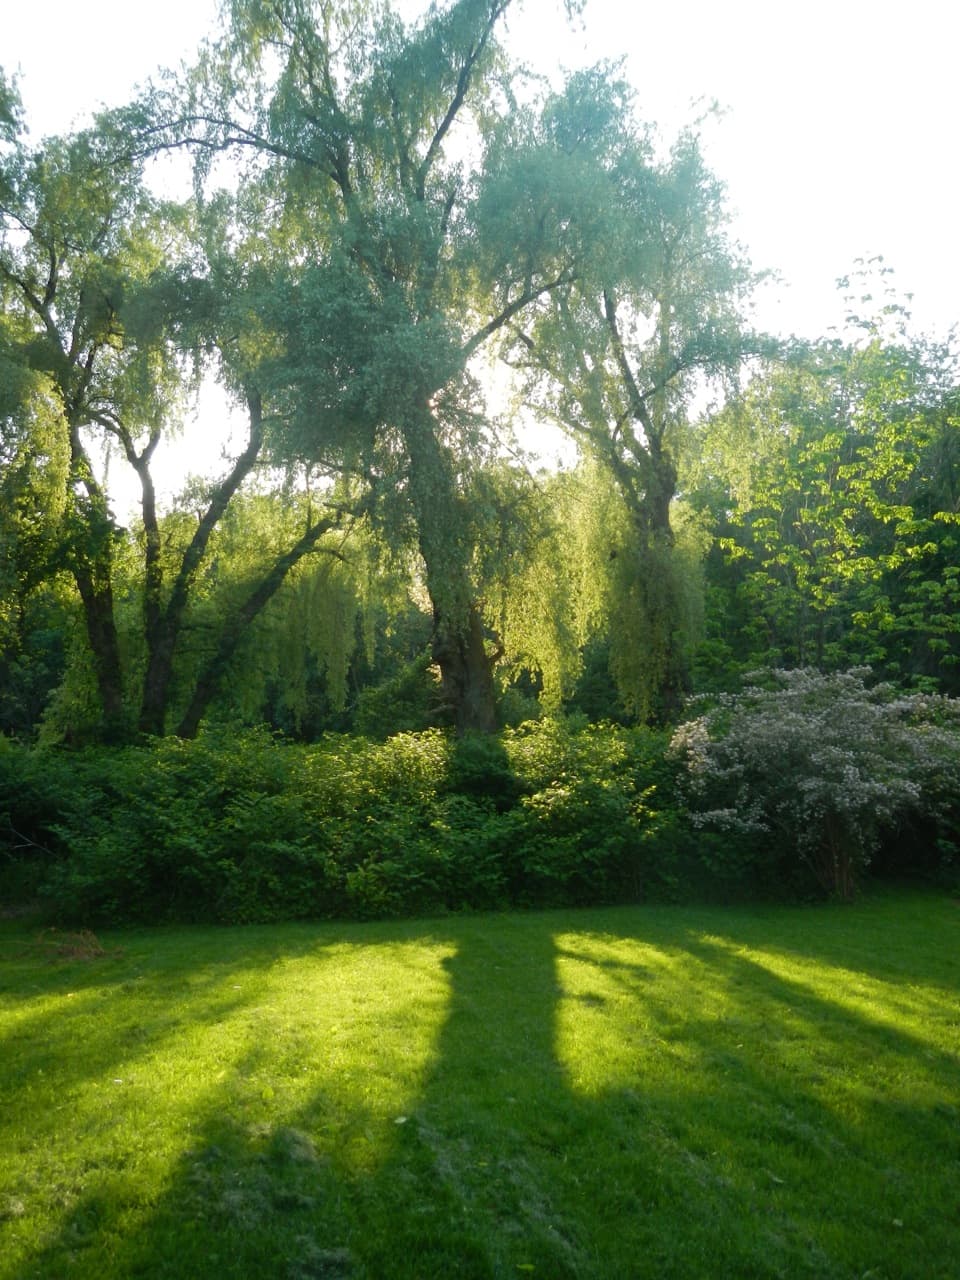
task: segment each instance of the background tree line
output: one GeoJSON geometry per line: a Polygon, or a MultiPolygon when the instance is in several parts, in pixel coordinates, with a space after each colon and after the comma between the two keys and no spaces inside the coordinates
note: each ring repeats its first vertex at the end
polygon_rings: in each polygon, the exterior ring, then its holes
{"type": "Polygon", "coordinates": [[[485,730],[566,707],[595,718],[672,723],[691,689],[731,689],[757,664],[838,669],[865,663],[907,688],[957,692],[958,385],[953,350],[912,337],[885,300],[862,288],[847,337],[779,344],[751,331],[747,316],[756,275],[728,236],[722,186],[704,165],[694,131],[667,144],[643,123],[615,69],[599,67],[546,94],[513,65],[500,36],[511,0],[456,0],[409,25],[377,5],[236,0],[224,7],[223,37],[200,52],[192,70],[72,136],[28,143],[14,84],[0,84],[0,731],[78,744],[196,733],[203,722],[267,724],[299,739],[345,729],[378,736],[436,725],[485,730]],[[200,379],[217,377],[246,417],[246,440],[218,478],[192,482],[167,510],[157,502],[152,465],[159,442],[178,432],[200,379]],[[577,444],[578,465],[551,475],[522,460],[487,401],[482,360],[508,365],[517,415],[556,426],[577,444]],[[157,195],[156,158],[167,150],[190,155],[195,178],[189,199],[157,195]],[[125,524],[112,505],[102,463],[106,454],[138,479],[139,513],[125,524]]]}

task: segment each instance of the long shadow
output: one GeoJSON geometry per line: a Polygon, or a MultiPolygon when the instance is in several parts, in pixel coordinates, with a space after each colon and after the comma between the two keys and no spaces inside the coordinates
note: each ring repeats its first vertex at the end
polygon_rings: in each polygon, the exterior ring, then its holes
{"type": "MultiPolygon", "coordinates": [[[[115,1200],[124,1200],[128,1169],[154,1160],[150,1135],[154,1096],[171,1081],[165,1058],[187,1036],[213,1042],[223,1026],[239,1019],[249,1024],[249,1040],[256,1042],[259,992],[273,970],[317,951],[317,930],[290,928],[281,931],[264,929],[147,931],[104,936],[108,954],[96,960],[49,960],[36,948],[32,932],[11,938],[4,961],[0,1003],[10,1010],[0,1048],[3,1066],[0,1083],[0,1275],[20,1278],[20,1269],[8,1270],[6,1242],[24,1225],[20,1218],[37,1205],[61,1204],[67,1257],[87,1249],[102,1235],[115,1200]],[[71,1165],[60,1158],[63,1149],[76,1145],[78,1154],[71,1165]],[[40,1006],[21,1013],[17,1006],[25,994],[40,1006]],[[125,1126],[123,1117],[132,1114],[141,1119],[125,1126]],[[101,1194],[107,1185],[120,1196],[101,1194]]],[[[168,1112],[173,1126],[188,1133],[199,1117],[200,1130],[222,1110],[217,1088],[202,1089],[201,1102],[168,1112]]],[[[31,1275],[56,1276],[64,1263],[56,1249],[48,1250],[31,1275]]],[[[251,1059],[268,1046],[252,1044],[251,1059]]]]}
{"type": "MultiPolygon", "coordinates": [[[[925,1058],[924,1087],[945,1103],[938,1131],[925,1098],[900,1098],[895,1087],[840,1107],[815,1073],[800,1077],[789,1054],[777,1052],[777,1038],[823,1039],[824,1059],[834,1070],[844,1027],[853,1027],[865,1053],[896,1066],[922,1052],[916,1038],[861,1015],[677,925],[684,918],[618,911],[479,918],[433,929],[434,958],[409,964],[410,1035],[422,1039],[441,993],[446,1003],[443,1023],[412,1074],[395,1039],[372,1037],[366,1071],[417,1081],[399,1115],[364,1097],[363,1080],[343,1081],[317,1059],[310,1088],[272,1103],[230,1107],[213,1081],[195,1102],[191,1145],[165,1178],[163,1193],[123,1227],[123,1211],[95,1185],[66,1214],[57,1237],[15,1280],[47,1280],[72,1257],[75,1274],[114,1280],[129,1276],[355,1280],[486,1280],[531,1275],[560,1280],[641,1280],[645,1277],[850,1277],[955,1277],[956,1208],[949,1168],[960,1156],[948,1109],[960,1103],[949,1054],[925,1058]],[[911,1220],[911,1170],[928,1155],[927,1201],[942,1210],[939,1220],[911,1220]]],[[[252,1041],[232,1069],[255,1083],[263,1053],[288,1051],[252,1041]]],[[[420,925],[376,930],[379,940],[414,943],[420,925]]],[[[361,952],[363,933],[354,945],[328,945],[337,956],[361,952]]],[[[374,1001],[368,1020],[391,1016],[374,1001]]]]}
{"type": "MultiPolygon", "coordinates": [[[[182,986],[189,992],[188,1028],[206,1039],[205,1071],[188,1113],[175,1119],[188,1150],[155,1182],[164,1188],[158,1199],[137,1203],[136,1176],[125,1177],[125,1164],[149,1164],[150,1152],[116,1150],[108,1135],[109,1116],[105,1116],[101,1158],[78,1169],[64,1190],[60,1230],[31,1262],[8,1264],[0,1247],[0,1277],[57,1276],[67,1266],[71,1274],[122,1277],[134,1275],[209,1276],[212,1266],[230,1276],[335,1275],[341,1253],[314,1243],[330,1213],[329,1232],[336,1240],[355,1215],[351,1199],[368,1178],[369,1161],[356,1173],[349,1159],[372,1145],[371,1135],[383,1118],[365,1110],[359,1088],[338,1088],[329,1069],[325,1075],[332,1088],[308,1092],[308,1104],[273,1097],[264,1066],[278,1064],[290,1077],[293,1061],[319,1048],[287,1013],[281,1044],[272,1033],[270,975],[289,976],[304,955],[336,965],[364,955],[363,934],[401,943],[422,933],[422,926],[400,925],[392,930],[351,928],[351,943],[340,941],[337,928],[230,931],[210,947],[210,933],[198,933],[197,968],[181,963],[168,975],[163,957],[147,967],[146,982],[172,993],[182,986]],[[226,1061],[214,1050],[221,1022],[232,1019],[248,1029],[240,1056],[226,1061]],[[303,1132],[301,1116],[308,1116],[324,1137],[317,1143],[303,1132]]],[[[114,1075],[129,1051],[122,1031],[104,1029],[90,1037],[91,1067],[81,1057],[58,1062],[61,1032],[55,1012],[32,1027],[35,1033],[50,1033],[45,1059],[37,1046],[36,1061],[56,1070],[59,1094],[69,1102],[91,1075],[114,1075]]],[[[349,990],[343,993],[336,1031],[366,1037],[370,1015],[388,1021],[392,1008],[357,1008],[349,990]]],[[[14,1205],[28,1203],[40,1189],[0,1186],[0,1235],[17,1232],[17,1217],[4,1212],[4,1191],[14,1205]]],[[[180,1028],[183,1010],[167,1018],[151,1003],[152,1043],[158,1047],[180,1028]]],[[[75,983],[67,973],[49,975],[46,983],[55,989],[75,983]]],[[[13,1105],[23,1105],[31,1084],[15,1083],[13,1105]]],[[[67,1108],[68,1123],[87,1122],[76,1108],[67,1108]]],[[[33,1142],[51,1129],[35,1118],[33,1142]]],[[[310,1023],[309,993],[304,992],[303,1024],[310,1023]]],[[[415,1004],[418,974],[410,971],[415,1004]]],[[[122,982],[122,970],[113,975],[115,986],[122,982]]]]}
{"type": "Polygon", "coordinates": [[[724,939],[687,934],[683,940],[684,949],[715,971],[723,974],[728,989],[750,989],[768,1003],[771,1019],[777,1021],[804,1013],[811,1021],[816,1018],[819,1040],[837,1039],[852,1018],[856,1023],[864,1053],[896,1056],[922,1065],[921,1070],[938,1087],[948,1088],[957,1084],[958,1055],[935,1048],[938,1017],[950,1016],[950,1025],[956,1027],[956,1017],[949,1014],[951,1000],[960,1003],[960,987],[935,989],[928,981],[922,994],[904,985],[897,970],[891,973],[849,969],[845,963],[828,966],[829,982],[820,959],[813,965],[796,951],[779,948],[742,954],[736,943],[724,939]],[[882,999],[882,1013],[874,1007],[878,999],[882,999]]]}
{"type": "Polygon", "coordinates": [[[488,1277],[522,1275],[524,1266],[557,1277],[585,1274],[578,1265],[579,1246],[562,1206],[554,1203],[541,1166],[575,1145],[583,1115],[572,1105],[554,1043],[554,1013],[559,995],[550,925],[519,917],[490,936],[479,921],[458,928],[458,948],[445,964],[451,995],[432,1070],[416,1109],[377,1178],[378,1197],[388,1196],[394,1205],[395,1239],[368,1238],[364,1261],[370,1275],[488,1277]],[[413,1214],[401,1191],[411,1170],[418,1170],[420,1187],[427,1193],[413,1214]]]}
{"type": "MultiPolygon", "coordinates": [[[[937,891],[869,884],[862,898],[853,906],[837,903],[821,904],[790,912],[777,905],[730,908],[724,930],[739,943],[769,949],[853,971],[862,969],[877,978],[903,983],[918,982],[929,988],[935,981],[944,992],[960,989],[960,945],[949,952],[938,943],[944,932],[953,932],[960,941],[960,899],[937,891]],[[831,924],[829,931],[819,926],[825,917],[831,924]]],[[[716,914],[705,916],[705,932],[716,930],[716,914]]]]}

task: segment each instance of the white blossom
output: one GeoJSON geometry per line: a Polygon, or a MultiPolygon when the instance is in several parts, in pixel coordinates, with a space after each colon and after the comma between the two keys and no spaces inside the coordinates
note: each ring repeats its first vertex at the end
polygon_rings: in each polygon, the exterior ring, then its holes
{"type": "Polygon", "coordinates": [[[752,672],[742,693],[722,696],[676,730],[670,749],[685,762],[683,790],[695,826],[747,832],[774,831],[808,862],[827,889],[848,896],[882,836],[912,811],[956,803],[960,792],[960,706],[953,700],[931,694],[900,694],[889,684],[868,685],[869,670],[861,668],[826,675],[811,669],[752,672]]]}

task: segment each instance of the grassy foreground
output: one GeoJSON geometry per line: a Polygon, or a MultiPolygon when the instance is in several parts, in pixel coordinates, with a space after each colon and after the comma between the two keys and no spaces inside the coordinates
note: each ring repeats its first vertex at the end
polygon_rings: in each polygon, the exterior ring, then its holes
{"type": "Polygon", "coordinates": [[[960,1277],[960,905],[946,897],[922,895],[869,897],[853,907],[702,910],[631,908],[368,925],[142,931],[100,936],[105,951],[7,922],[0,929],[0,1278],[323,1278],[486,1277],[859,1277],[960,1277]]]}

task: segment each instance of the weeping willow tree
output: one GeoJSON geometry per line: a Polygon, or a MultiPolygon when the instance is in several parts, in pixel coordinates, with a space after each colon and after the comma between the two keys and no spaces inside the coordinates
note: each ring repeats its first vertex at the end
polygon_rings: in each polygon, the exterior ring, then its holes
{"type": "Polygon", "coordinates": [[[18,131],[0,155],[0,299],[6,328],[8,360],[19,370],[22,388],[29,373],[43,376],[17,409],[26,423],[54,407],[70,458],[66,472],[56,472],[60,489],[62,561],[73,577],[80,598],[106,735],[119,734],[125,721],[122,665],[116,628],[113,571],[118,529],[96,462],[97,446],[107,435],[121,445],[133,465],[145,471],[159,440],[168,403],[179,381],[174,351],[157,333],[136,332],[122,317],[126,300],[163,257],[162,211],[143,186],[141,169],[133,163],[107,164],[108,145],[98,130],[86,130],[70,137],[46,139],[39,149],[30,148],[18,131]]]}
{"type": "Polygon", "coordinates": [[[170,711],[180,737],[193,737],[207,713],[223,715],[226,704],[242,719],[256,719],[255,708],[262,705],[265,682],[276,680],[295,720],[301,712],[306,664],[312,661],[327,677],[336,705],[356,641],[355,615],[363,610],[364,538],[356,521],[343,527],[327,500],[318,513],[309,497],[301,494],[281,500],[275,492],[237,497],[218,524],[183,618],[183,637],[171,678],[170,711]]]}
{"type": "Polygon", "coordinates": [[[609,664],[624,711],[642,719],[659,712],[657,698],[677,649],[687,664],[702,630],[702,561],[709,539],[701,519],[681,501],[674,504],[671,522],[671,544],[647,550],[644,565],[638,569],[634,522],[628,505],[600,462],[588,457],[572,470],[547,478],[541,495],[542,529],[522,567],[506,582],[501,605],[503,631],[542,678],[542,703],[552,708],[569,698],[584,669],[584,653],[597,644],[609,654],[609,664]],[[663,618],[675,618],[677,632],[665,636],[663,618]],[[649,572],[654,556],[662,557],[656,572],[649,572]]]}
{"type": "Polygon", "coordinates": [[[639,716],[650,713],[671,657],[657,625],[668,608],[683,632],[671,638],[674,646],[684,645],[684,662],[700,635],[702,619],[702,560],[710,539],[704,521],[681,501],[673,503],[670,546],[657,549],[664,559],[652,579],[637,571],[634,524],[630,507],[600,462],[588,456],[573,469],[533,476],[521,468],[501,461],[482,470],[474,479],[472,495],[477,530],[474,567],[488,633],[498,637],[505,653],[497,674],[504,688],[525,674],[533,680],[541,707],[553,712],[571,697],[584,670],[584,651],[598,644],[607,650],[625,710],[639,716]]]}
{"type": "Polygon", "coordinates": [[[727,236],[722,187],[704,165],[696,136],[685,132],[663,156],[654,135],[633,123],[626,88],[594,72],[583,75],[546,118],[560,145],[590,155],[603,196],[594,205],[604,210],[591,226],[593,241],[575,278],[540,300],[522,324],[512,326],[505,349],[508,360],[519,371],[526,404],[570,435],[619,496],[619,513],[609,524],[607,585],[612,669],[625,705],[640,718],[668,719],[677,711],[688,682],[689,654],[695,633],[697,581],[693,540],[676,526],[679,450],[686,430],[688,404],[706,381],[732,374],[745,354],[759,344],[744,331],[743,305],[755,278],[727,236]]]}
{"type": "MultiPolygon", "coordinates": [[[[189,594],[171,676],[167,711],[183,737],[193,736],[202,720],[223,724],[257,724],[264,718],[266,707],[273,706],[291,732],[299,732],[321,689],[323,707],[331,716],[344,711],[349,698],[348,677],[356,662],[376,662],[376,639],[385,619],[399,614],[407,604],[410,580],[384,561],[381,545],[369,526],[330,529],[278,577],[276,568],[316,519],[304,494],[282,501],[270,493],[239,495],[211,535],[207,555],[189,594]]],[[[95,739],[98,719],[95,674],[77,617],[67,625],[68,668],[46,714],[42,736],[48,741],[95,739]]],[[[143,532],[134,530],[116,552],[114,581],[120,603],[116,611],[118,641],[131,698],[136,698],[150,656],[141,623],[143,585],[137,539],[143,532]]],[[[169,564],[177,566],[198,520],[183,501],[159,522],[169,564]]]]}
{"type": "Polygon", "coordinates": [[[497,36],[513,0],[460,0],[433,6],[410,26],[387,6],[335,0],[236,0],[224,5],[225,32],[176,93],[156,94],[130,114],[128,131],[143,152],[189,146],[197,158],[198,186],[208,190],[223,156],[244,168],[238,218],[248,237],[285,251],[274,255],[258,312],[268,334],[256,382],[288,455],[331,464],[362,479],[375,504],[414,535],[434,621],[432,649],[450,709],[460,729],[495,727],[494,666],[502,645],[487,633],[472,567],[470,477],[485,431],[482,397],[469,369],[475,353],[536,301],[573,279],[582,245],[573,227],[578,185],[564,174],[570,156],[520,127],[515,78],[497,36]]]}
{"type": "Polygon", "coordinates": [[[32,573],[69,573],[79,600],[82,636],[70,629],[72,654],[65,687],[50,712],[64,732],[111,739],[178,731],[191,735],[219,689],[249,627],[302,558],[312,556],[332,529],[345,527],[361,507],[346,490],[334,501],[335,474],[319,460],[284,457],[282,473],[271,440],[283,420],[264,367],[276,350],[261,316],[268,262],[286,257],[287,243],[264,243],[241,228],[257,218],[259,191],[205,201],[160,201],[145,182],[145,155],[130,156],[125,114],[109,113],[76,135],[47,139],[35,150],[22,139],[18,111],[0,112],[0,354],[3,364],[4,479],[17,520],[16,557],[32,556],[32,573]],[[195,592],[200,591],[220,523],[253,480],[278,484],[281,474],[286,485],[305,488],[308,476],[317,495],[308,520],[292,528],[234,609],[221,617],[221,630],[182,712],[175,720],[174,705],[183,703],[181,650],[195,592]],[[159,505],[152,469],[159,446],[182,428],[183,410],[202,370],[216,373],[246,417],[246,439],[220,475],[194,486],[195,518],[173,537],[159,505]],[[101,461],[107,451],[139,481],[139,513],[132,540],[116,515],[101,461]],[[25,518],[42,477],[42,518],[25,518]],[[56,557],[38,551],[55,529],[56,557]],[[90,716],[89,675],[93,676],[95,716],[90,716]]]}
{"type": "Polygon", "coordinates": [[[570,608],[570,581],[554,505],[550,502],[554,486],[502,460],[487,466],[474,477],[470,498],[475,532],[474,569],[488,633],[498,638],[501,661],[497,673],[501,691],[527,673],[537,686],[540,704],[547,710],[556,710],[578,675],[579,659],[574,620],[570,608]]]}
{"type": "Polygon", "coordinates": [[[610,642],[610,669],[626,709],[640,720],[669,721],[678,708],[680,695],[687,689],[693,655],[702,633],[704,610],[702,565],[708,542],[705,530],[693,512],[680,503],[673,508],[670,540],[639,541],[628,509],[623,512],[622,539],[611,563],[608,622],[610,642]]]}
{"type": "MultiPolygon", "coordinates": [[[[229,666],[228,677],[211,702],[211,715],[257,722],[268,705],[294,733],[302,732],[308,718],[317,728],[316,703],[320,695],[326,717],[340,720],[358,691],[351,686],[351,674],[358,665],[373,669],[378,659],[377,644],[384,625],[410,607],[411,581],[368,524],[355,525],[347,536],[331,529],[310,556],[302,558],[286,575],[279,589],[246,632],[229,666]]],[[[209,608],[217,615],[236,609],[249,592],[249,583],[261,581],[265,538],[252,531],[251,509],[259,509],[262,524],[289,523],[304,519],[302,499],[299,512],[280,508],[273,497],[247,501],[224,532],[230,543],[231,580],[212,593],[209,608]]],[[[289,532],[280,536],[280,545],[289,544],[289,532]]],[[[220,632],[215,628],[210,639],[217,640],[220,632]]]]}

